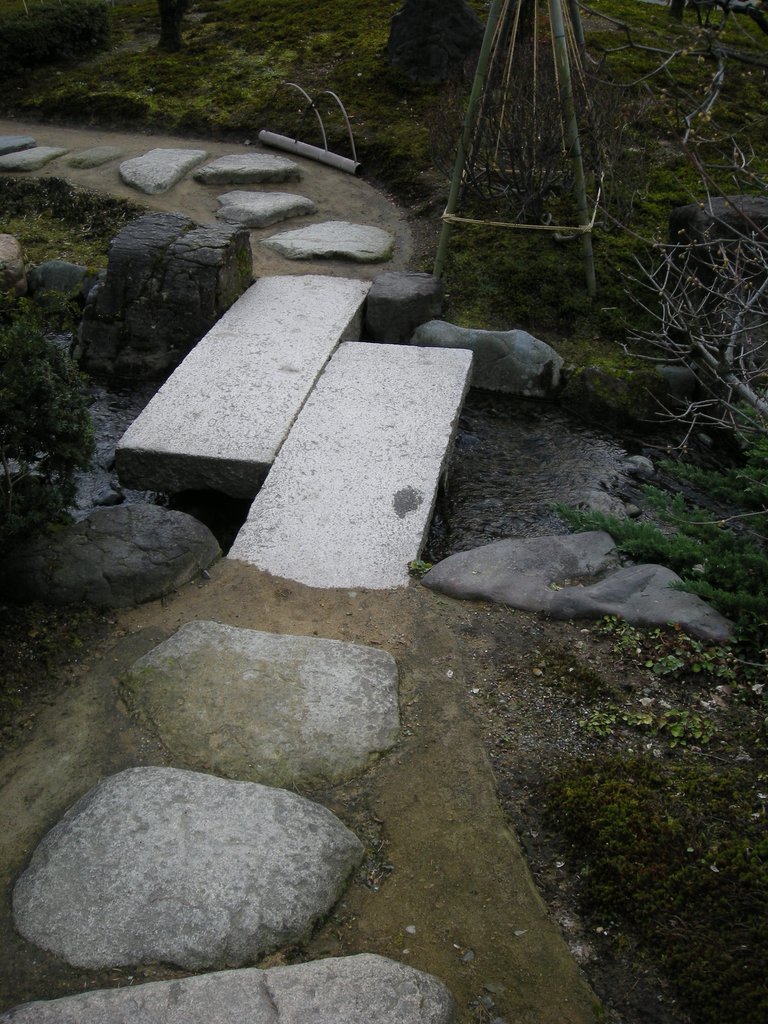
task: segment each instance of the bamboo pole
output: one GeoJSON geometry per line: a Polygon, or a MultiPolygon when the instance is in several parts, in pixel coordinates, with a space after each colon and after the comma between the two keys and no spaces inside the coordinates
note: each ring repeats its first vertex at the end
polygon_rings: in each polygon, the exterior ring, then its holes
{"type": "MultiPolygon", "coordinates": [[[[584,229],[591,223],[588,209],[583,161],[573,94],[569,59],[562,8],[560,0],[549,0],[554,49],[561,86],[561,101],[566,124],[566,143],[572,160],[574,175],[574,189],[578,212],[579,224],[584,229]]],[[[582,248],[587,290],[590,297],[594,297],[596,293],[596,282],[591,230],[585,230],[582,234],[582,248]]]]}
{"type": "MultiPolygon", "coordinates": [[[[462,132],[457,152],[445,214],[450,216],[455,212],[462,183],[467,155],[470,149],[475,126],[476,112],[481,99],[499,16],[506,0],[493,0],[481,47],[472,87],[465,114],[462,132]]],[[[433,272],[437,278],[442,275],[447,247],[452,228],[450,222],[443,220],[433,272]]]]}

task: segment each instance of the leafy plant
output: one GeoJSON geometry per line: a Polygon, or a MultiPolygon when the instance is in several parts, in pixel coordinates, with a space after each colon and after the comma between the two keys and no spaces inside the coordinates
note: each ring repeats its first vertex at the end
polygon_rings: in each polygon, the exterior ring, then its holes
{"type": "Polygon", "coordinates": [[[7,542],[41,529],[60,516],[74,498],[76,469],[87,467],[93,448],[93,431],[79,372],[67,353],[45,336],[39,313],[22,304],[0,328],[0,541],[7,542]]]}

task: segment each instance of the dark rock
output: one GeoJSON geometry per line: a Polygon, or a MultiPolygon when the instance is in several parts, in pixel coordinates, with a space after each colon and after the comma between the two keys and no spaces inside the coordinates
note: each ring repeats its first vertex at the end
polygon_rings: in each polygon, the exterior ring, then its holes
{"type": "Polygon", "coordinates": [[[727,197],[717,197],[675,208],[669,216],[669,244],[703,244],[723,240],[731,241],[745,237],[749,238],[754,231],[768,233],[768,198],[761,196],[739,195],[727,197]]]}
{"type": "Polygon", "coordinates": [[[415,329],[422,324],[441,315],[444,301],[444,287],[442,281],[431,274],[405,271],[384,273],[375,277],[367,298],[365,318],[365,330],[367,339],[388,343],[409,341],[415,329]]]}
{"type": "Polygon", "coordinates": [[[191,220],[176,214],[149,214],[128,225],[112,242],[106,277],[89,295],[73,354],[88,372],[110,378],[150,379],[162,377],[175,368],[251,282],[251,256],[248,230],[230,225],[196,226],[191,220]]]}
{"type": "Polygon", "coordinates": [[[47,261],[32,269],[28,276],[29,290],[33,296],[38,292],[53,291],[75,297],[83,306],[97,279],[97,275],[84,266],[77,265],[64,260],[55,259],[47,261]]]}
{"type": "Polygon", "coordinates": [[[21,544],[7,555],[0,571],[0,591],[6,598],[21,602],[39,600],[58,605],[83,602],[114,607],[129,607],[167,594],[193,578],[220,555],[219,545],[209,530],[190,516],[151,505],[121,505],[97,510],[80,522],[21,544]]]}
{"type": "Polygon", "coordinates": [[[423,82],[438,82],[457,77],[470,57],[479,52],[484,32],[483,23],[463,0],[406,0],[403,6],[392,18],[387,50],[392,64],[413,80],[423,82]]]}

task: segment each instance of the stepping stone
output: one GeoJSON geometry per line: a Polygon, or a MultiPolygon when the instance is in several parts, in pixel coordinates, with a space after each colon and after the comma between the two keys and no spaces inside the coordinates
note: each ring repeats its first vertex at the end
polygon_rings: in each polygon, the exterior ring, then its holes
{"type": "Polygon", "coordinates": [[[217,197],[221,207],[216,214],[218,218],[230,223],[236,223],[252,228],[264,227],[274,223],[302,215],[317,213],[317,207],[313,201],[305,197],[287,193],[262,193],[242,191],[234,191],[217,197]]]}
{"type": "Polygon", "coordinates": [[[251,968],[81,993],[56,1000],[24,1004],[0,1017],[1,1024],[132,1024],[179,1024],[214,1024],[237,1021],[247,1024],[385,1024],[453,1024],[455,1009],[452,997],[443,983],[433,976],[375,954],[361,954],[263,970],[251,968]]]}
{"type": "Polygon", "coordinates": [[[78,801],[39,845],[12,893],[16,928],[28,940],[78,967],[96,968],[166,962],[191,970],[240,966],[281,945],[302,940],[338,898],[352,869],[361,861],[363,845],[330,811],[291,792],[169,768],[131,768],[103,781],[78,801]]]}
{"type": "Polygon", "coordinates": [[[342,344],[304,406],[247,518],[228,556],[277,575],[315,587],[390,588],[408,584],[408,562],[418,558],[429,526],[437,487],[452,441],[471,369],[471,352],[372,344],[342,344]]]}
{"type": "Polygon", "coordinates": [[[379,228],[345,222],[325,222],[270,237],[262,243],[289,259],[339,258],[361,263],[373,263],[385,261],[391,258],[395,242],[394,236],[379,228]]]}
{"type": "Polygon", "coordinates": [[[125,161],[119,165],[119,174],[124,183],[148,195],[154,195],[166,192],[185,176],[187,172],[204,160],[208,154],[203,150],[175,149],[156,148],[139,157],[125,161]]]}
{"type": "Polygon", "coordinates": [[[359,337],[363,303],[370,283],[355,280],[309,275],[261,278],[246,291],[184,360],[119,442],[116,455],[119,477],[125,486],[171,493],[187,489],[210,488],[238,498],[253,498],[313,385],[340,340],[359,337]]]}
{"type": "Polygon", "coordinates": [[[36,146],[36,140],[28,136],[0,136],[0,155],[3,155],[29,149],[36,146]]]}
{"type": "Polygon", "coordinates": [[[122,156],[122,152],[119,148],[107,145],[103,145],[80,151],[72,155],[66,162],[68,166],[80,169],[87,169],[101,166],[122,156]]]}
{"type": "Polygon", "coordinates": [[[611,536],[603,531],[589,531],[572,535],[502,540],[450,556],[433,567],[423,578],[423,584],[433,590],[456,598],[490,600],[523,610],[543,612],[556,619],[589,618],[617,615],[634,625],[664,626],[672,621],[693,636],[719,641],[727,639],[732,633],[732,624],[699,597],[673,588],[682,581],[673,571],[659,565],[637,565],[616,569],[616,550],[611,536]],[[607,572],[603,578],[591,584],[587,579],[607,572]]]}
{"type": "Polygon", "coordinates": [[[59,157],[64,155],[69,151],[65,148],[38,146],[20,151],[10,153],[0,156],[0,171],[17,172],[38,170],[59,157]]]}
{"type": "Polygon", "coordinates": [[[289,787],[338,782],[358,775],[395,741],[399,728],[397,667],[387,652],[334,640],[272,634],[237,628],[215,622],[195,621],[182,626],[175,635],[135,662],[123,680],[123,694],[131,710],[147,720],[176,765],[236,778],[289,787]]]}
{"type": "Polygon", "coordinates": [[[224,155],[197,170],[193,176],[196,181],[205,184],[239,184],[276,183],[301,180],[302,174],[299,166],[288,158],[262,153],[224,155]]]}

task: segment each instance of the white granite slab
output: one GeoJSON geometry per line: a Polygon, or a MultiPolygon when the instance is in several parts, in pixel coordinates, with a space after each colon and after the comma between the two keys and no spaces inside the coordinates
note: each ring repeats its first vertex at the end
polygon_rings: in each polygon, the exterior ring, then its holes
{"type": "Polygon", "coordinates": [[[385,261],[391,258],[394,247],[394,236],[380,228],[341,221],[328,221],[272,236],[261,243],[290,259],[339,258],[361,263],[373,263],[385,261]]]}
{"type": "Polygon", "coordinates": [[[229,223],[236,223],[251,228],[260,228],[301,215],[310,215],[318,212],[314,202],[306,197],[290,193],[273,192],[233,191],[217,197],[221,207],[217,212],[217,218],[229,223]]]}
{"type": "Polygon", "coordinates": [[[340,346],[298,417],[228,556],[282,577],[320,588],[389,588],[408,584],[408,562],[418,558],[428,529],[439,480],[452,443],[471,368],[471,352],[361,343],[340,346]]]}
{"type": "Polygon", "coordinates": [[[300,180],[302,175],[299,166],[288,158],[263,153],[225,155],[198,169],[193,176],[196,181],[206,184],[239,184],[294,181],[300,180]]]}
{"type": "Polygon", "coordinates": [[[202,162],[207,156],[206,151],[190,149],[170,149],[156,148],[138,157],[120,163],[119,174],[124,183],[148,195],[155,195],[167,191],[179,181],[193,168],[202,162]]]}
{"type": "Polygon", "coordinates": [[[362,307],[370,282],[312,275],[262,278],[249,288],[184,360],[119,442],[116,459],[123,485],[167,492],[211,487],[235,497],[253,498],[321,370],[340,341],[359,337],[362,307]]]}
{"type": "Polygon", "coordinates": [[[65,148],[44,146],[35,146],[0,156],[0,171],[29,171],[38,170],[69,151],[65,148]]]}

